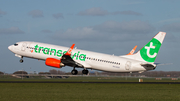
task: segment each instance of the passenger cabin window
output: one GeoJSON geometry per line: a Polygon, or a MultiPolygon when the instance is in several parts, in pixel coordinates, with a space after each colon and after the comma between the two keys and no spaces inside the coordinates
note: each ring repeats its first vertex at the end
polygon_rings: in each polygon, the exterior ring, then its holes
{"type": "Polygon", "coordinates": [[[18,44],[14,44],[14,46],[18,46],[18,44]]]}

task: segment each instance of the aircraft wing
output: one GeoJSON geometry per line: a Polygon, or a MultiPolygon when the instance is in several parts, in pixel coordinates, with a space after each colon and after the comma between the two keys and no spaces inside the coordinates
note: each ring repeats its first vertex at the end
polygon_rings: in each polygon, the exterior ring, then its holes
{"type": "Polygon", "coordinates": [[[46,59],[45,64],[48,66],[59,68],[66,66],[79,67],[83,68],[86,67],[82,64],[75,61],[71,58],[71,53],[75,45],[74,43],[64,55],[63,53],[63,55],[60,59],[48,58],[46,59]]]}
{"type": "Polygon", "coordinates": [[[75,61],[70,57],[72,56],[66,55],[64,54],[61,59],[61,62],[65,65],[75,67],[82,67],[84,66],[79,63],[75,61]]]}
{"type": "Polygon", "coordinates": [[[75,67],[85,67],[83,65],[75,61],[71,58],[71,53],[75,45],[74,43],[64,55],[63,53],[63,55],[60,60],[61,60],[61,62],[65,65],[75,67]]]}

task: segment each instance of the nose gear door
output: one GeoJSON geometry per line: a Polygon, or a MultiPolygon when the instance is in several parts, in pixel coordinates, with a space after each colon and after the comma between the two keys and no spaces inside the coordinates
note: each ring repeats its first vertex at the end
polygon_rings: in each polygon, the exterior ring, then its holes
{"type": "Polygon", "coordinates": [[[23,43],[21,49],[23,51],[27,50],[26,49],[27,43],[23,43]]]}

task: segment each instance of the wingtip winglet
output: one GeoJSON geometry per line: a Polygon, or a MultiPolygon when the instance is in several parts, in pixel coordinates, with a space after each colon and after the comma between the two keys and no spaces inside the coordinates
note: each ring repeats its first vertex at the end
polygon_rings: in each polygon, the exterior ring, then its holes
{"type": "Polygon", "coordinates": [[[69,55],[70,56],[73,49],[75,45],[76,44],[72,44],[72,45],[66,53],[65,55],[69,55]]]}
{"type": "Polygon", "coordinates": [[[133,55],[137,47],[137,45],[127,54],[128,55],[133,55]]]}

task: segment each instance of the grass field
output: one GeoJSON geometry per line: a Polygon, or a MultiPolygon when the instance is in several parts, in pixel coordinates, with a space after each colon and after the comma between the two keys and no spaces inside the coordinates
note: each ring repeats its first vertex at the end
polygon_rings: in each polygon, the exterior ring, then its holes
{"type": "MultiPolygon", "coordinates": [[[[156,78],[152,78],[140,77],[117,77],[109,76],[105,77],[101,76],[95,77],[97,76],[78,76],[76,77],[60,78],[52,78],[50,79],[38,77],[32,78],[34,77],[28,78],[23,78],[23,81],[60,81],[64,82],[62,81],[67,82],[139,82],[139,79],[143,79],[144,82],[180,82],[180,79],[176,80],[171,80],[171,78],[162,78],[162,80],[156,80],[156,78]]],[[[0,76],[0,81],[22,81],[22,78],[14,78],[7,76],[4,77],[0,76]]]]}
{"type": "MultiPolygon", "coordinates": [[[[180,85],[178,84],[123,84],[115,83],[111,84],[111,83],[106,84],[100,83],[0,83],[0,100],[3,101],[120,101],[118,100],[125,101],[180,101],[180,85]]],[[[109,77],[69,77],[71,78],[63,79],[32,79],[34,78],[28,79],[23,79],[23,81],[61,81],[90,82],[125,82],[138,82],[138,78],[129,78],[109,77]]],[[[179,80],[175,81],[173,81],[170,79],[155,80],[154,78],[146,78],[142,79],[146,82],[179,82],[179,80]]],[[[2,78],[1,77],[0,81],[22,81],[22,79],[2,78]]]]}
{"type": "Polygon", "coordinates": [[[0,96],[0,100],[3,101],[119,101],[119,100],[123,101],[127,101],[131,100],[136,101],[179,101],[180,99],[180,86],[176,84],[99,84],[93,83],[93,84],[65,83],[35,83],[0,83],[0,91],[1,89],[0,96]]]}

